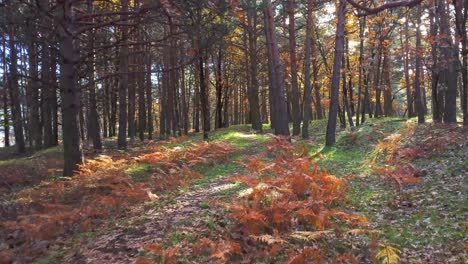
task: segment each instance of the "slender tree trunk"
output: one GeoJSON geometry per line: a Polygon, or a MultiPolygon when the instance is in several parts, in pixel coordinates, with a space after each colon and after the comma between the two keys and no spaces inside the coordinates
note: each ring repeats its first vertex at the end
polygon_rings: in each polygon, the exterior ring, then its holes
{"type": "Polygon", "coordinates": [[[298,81],[298,77],[296,47],[295,21],[294,0],[287,0],[287,6],[289,21],[288,29],[289,33],[289,46],[291,69],[291,88],[292,94],[291,98],[292,106],[293,131],[293,135],[299,135],[300,131],[301,120],[300,111],[300,104],[299,99],[300,95],[298,81]]]}
{"type": "Polygon", "coordinates": [[[389,117],[394,115],[393,107],[392,105],[393,101],[393,97],[391,79],[391,68],[390,63],[391,57],[390,51],[388,46],[384,44],[383,59],[383,71],[384,93],[384,112],[385,116],[389,117]]]}
{"type": "MultiPolygon", "coordinates": [[[[356,118],[356,126],[359,126],[360,122],[359,117],[361,108],[362,97],[363,80],[364,74],[363,66],[364,46],[364,30],[366,22],[366,18],[364,17],[359,19],[359,36],[360,40],[359,51],[359,63],[358,84],[358,92],[356,118]]],[[[362,123],[364,122],[364,116],[363,114],[362,123]]],[[[364,109],[364,103],[362,103],[363,104],[362,109],[364,109]]]]}
{"type": "Polygon", "coordinates": [[[374,78],[373,82],[373,86],[376,92],[375,103],[375,108],[374,117],[378,118],[378,117],[382,115],[381,98],[380,71],[382,59],[382,51],[381,42],[377,48],[377,51],[375,61],[376,59],[375,65],[374,78]]]}
{"type": "Polygon", "coordinates": [[[257,34],[256,30],[257,24],[257,6],[255,0],[249,0],[249,9],[247,14],[248,32],[248,48],[247,50],[249,61],[248,73],[250,82],[248,87],[247,96],[249,101],[250,117],[252,125],[252,129],[256,131],[262,131],[262,121],[259,103],[259,99],[258,95],[259,91],[258,76],[258,69],[257,46],[257,34]]]}
{"type": "Polygon", "coordinates": [[[406,87],[407,107],[408,118],[414,117],[413,100],[413,99],[410,82],[409,67],[409,41],[408,18],[406,15],[404,30],[405,37],[404,50],[404,65],[405,83],[406,87]]]}
{"type": "Polygon", "coordinates": [[[304,78],[304,98],[303,111],[302,134],[302,139],[309,139],[308,128],[309,124],[312,114],[310,110],[311,103],[311,61],[312,35],[313,13],[313,0],[308,0],[307,9],[307,15],[305,47],[304,78]]]}
{"type": "MultiPolygon", "coordinates": [[[[128,30],[126,26],[121,27],[122,41],[123,45],[120,47],[119,62],[120,79],[119,80],[119,116],[118,139],[118,149],[127,149],[127,88],[129,84],[128,71],[129,71],[128,58],[128,30]]],[[[128,12],[128,0],[122,0],[122,12],[124,13],[128,12]]],[[[124,19],[127,15],[122,15],[124,19]]]]}
{"type": "Polygon", "coordinates": [[[216,103],[215,124],[215,128],[222,128],[223,126],[223,103],[222,99],[223,91],[223,82],[222,78],[223,64],[222,66],[223,54],[222,47],[219,47],[218,52],[216,66],[216,82],[215,86],[216,92],[216,103]]]}
{"type": "MultiPolygon", "coordinates": [[[[194,77],[195,81],[194,92],[194,99],[193,106],[194,110],[193,114],[194,118],[194,130],[196,133],[200,132],[200,81],[200,68],[198,60],[194,65],[194,77]]],[[[238,119],[236,123],[237,125],[238,123],[238,119]]]]}
{"type": "Polygon", "coordinates": [[[148,52],[146,59],[146,71],[147,71],[145,75],[146,77],[146,101],[147,99],[146,105],[148,113],[147,114],[147,120],[148,140],[152,140],[153,136],[153,132],[154,128],[153,123],[153,106],[152,85],[152,78],[151,80],[152,72],[151,74],[152,66],[151,45],[150,47],[149,45],[147,53],[148,52]]]}
{"type": "Polygon", "coordinates": [[[203,57],[203,55],[199,55],[199,63],[200,85],[200,96],[202,117],[203,127],[203,138],[206,142],[208,139],[208,134],[210,125],[208,124],[210,123],[208,105],[208,98],[207,89],[206,84],[207,86],[207,81],[204,79],[209,77],[205,75],[205,61],[203,57]]]}
{"type": "Polygon", "coordinates": [[[339,103],[339,92],[340,76],[341,62],[343,57],[344,41],[345,22],[345,18],[346,0],[340,0],[339,5],[337,11],[337,19],[338,19],[336,28],[335,47],[333,69],[331,89],[331,96],[329,112],[329,116],[327,125],[326,138],[326,146],[331,146],[335,145],[336,141],[336,126],[339,103]]]}
{"type": "Polygon", "coordinates": [[[462,64],[462,70],[461,68],[462,76],[462,84],[461,103],[463,115],[463,124],[468,126],[468,62],[468,36],[466,26],[467,28],[468,10],[468,2],[465,0],[453,0],[455,11],[456,25],[458,38],[461,44],[462,64]]]}
{"type": "MultiPolygon", "coordinates": [[[[348,90],[352,90],[352,89],[351,85],[346,86],[346,78],[348,75],[346,71],[345,65],[346,66],[345,56],[343,56],[342,63],[342,67],[343,71],[342,73],[343,85],[342,83],[343,91],[343,119],[345,119],[344,116],[346,114],[350,127],[354,127],[354,123],[352,117],[353,116],[351,110],[348,100],[348,90]]],[[[349,54],[348,42],[346,36],[345,37],[345,54],[349,54]]]]}
{"type": "Polygon", "coordinates": [[[27,87],[27,97],[29,112],[29,137],[32,143],[30,147],[34,150],[38,150],[42,148],[42,130],[40,125],[39,96],[39,90],[40,86],[39,82],[38,65],[38,51],[36,41],[36,29],[34,23],[36,22],[32,21],[28,27],[29,35],[28,47],[29,81],[27,87]]]}
{"type": "Polygon", "coordinates": [[[51,85],[51,102],[53,123],[53,133],[52,146],[57,146],[58,144],[59,130],[58,113],[59,111],[57,91],[56,87],[58,86],[57,76],[56,71],[57,73],[57,60],[59,56],[59,52],[57,48],[54,46],[51,50],[51,65],[50,69],[51,85]]]}
{"type": "Polygon", "coordinates": [[[416,51],[415,70],[416,68],[415,79],[414,88],[415,92],[416,106],[418,117],[418,123],[421,124],[425,122],[423,102],[422,100],[420,83],[421,73],[420,75],[421,67],[421,52],[422,54],[421,45],[421,34],[420,29],[422,12],[421,14],[421,8],[420,4],[417,8],[417,12],[416,17],[417,17],[416,38],[416,51]]]}
{"type": "Polygon", "coordinates": [[[4,131],[4,146],[9,148],[10,144],[10,138],[9,134],[10,130],[9,123],[8,96],[10,84],[10,81],[8,77],[8,73],[6,55],[6,49],[7,47],[6,42],[6,38],[5,34],[3,34],[2,39],[3,39],[2,44],[2,52],[3,74],[3,109],[4,131]]]}
{"type": "Polygon", "coordinates": [[[17,49],[15,43],[16,29],[14,25],[12,25],[9,37],[10,57],[10,80],[9,84],[10,90],[10,96],[11,108],[13,124],[15,140],[15,145],[18,153],[25,153],[25,144],[23,132],[22,117],[21,107],[20,100],[20,91],[18,83],[17,49]]]}
{"type": "Polygon", "coordinates": [[[42,109],[42,120],[44,132],[44,147],[47,148],[53,146],[53,135],[52,104],[51,100],[53,96],[52,93],[55,92],[55,88],[51,82],[50,70],[51,66],[51,61],[50,48],[48,43],[44,43],[42,47],[42,63],[41,67],[42,81],[42,102],[43,100],[42,109]]]}
{"type": "MultiPolygon", "coordinates": [[[[98,112],[97,106],[95,77],[94,75],[95,71],[94,66],[94,56],[89,56],[88,75],[88,84],[89,99],[88,120],[89,124],[88,129],[88,137],[92,139],[93,145],[94,150],[102,150],[102,145],[100,131],[98,112]]],[[[90,52],[94,54],[94,30],[90,30],[88,33],[88,44],[90,52]]],[[[93,14],[93,4],[92,0],[87,0],[88,10],[88,14],[93,14]]]]}

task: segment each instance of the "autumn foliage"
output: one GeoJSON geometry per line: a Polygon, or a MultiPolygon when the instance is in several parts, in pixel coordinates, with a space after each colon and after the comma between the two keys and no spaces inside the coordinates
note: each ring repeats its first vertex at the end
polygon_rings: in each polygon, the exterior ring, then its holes
{"type": "Polygon", "coordinates": [[[0,222],[0,235],[7,238],[5,242],[12,246],[10,250],[4,250],[0,258],[6,261],[12,257],[15,250],[29,249],[28,254],[32,259],[44,253],[45,247],[38,250],[33,250],[37,241],[50,240],[79,231],[89,231],[113,215],[122,213],[131,206],[152,199],[157,199],[156,193],[166,190],[170,190],[187,184],[192,180],[201,176],[190,169],[197,165],[210,164],[226,160],[234,150],[228,143],[197,143],[185,147],[171,148],[160,146],[150,148],[151,152],[136,158],[114,159],[108,156],[102,156],[86,162],[73,177],[50,182],[43,182],[34,188],[24,189],[15,195],[15,199],[20,210],[14,218],[0,222]],[[130,164],[146,163],[151,165],[153,173],[143,181],[135,182],[125,170],[130,164]]]}
{"type": "Polygon", "coordinates": [[[424,130],[418,129],[414,125],[408,124],[403,134],[396,133],[388,136],[382,140],[379,140],[375,149],[374,158],[371,164],[373,171],[387,180],[393,182],[397,190],[400,192],[403,185],[408,184],[415,184],[421,182],[421,177],[423,173],[414,167],[411,163],[415,160],[422,158],[428,158],[442,152],[451,146],[455,146],[461,142],[464,142],[463,135],[455,129],[456,126],[436,124],[433,134],[425,134],[424,130]],[[381,159],[386,166],[376,166],[376,159],[381,159]],[[424,138],[418,139],[415,144],[411,144],[411,138],[422,137],[424,138]]]}
{"type": "MultiPolygon", "coordinates": [[[[288,244],[295,239],[316,239],[320,236],[330,233],[340,232],[349,227],[366,226],[368,221],[365,217],[347,212],[339,208],[340,202],[346,199],[346,185],[344,181],[320,170],[304,149],[297,149],[285,139],[280,137],[274,137],[272,141],[266,144],[267,149],[264,153],[253,158],[249,157],[249,162],[245,164],[248,175],[233,178],[234,181],[241,182],[249,187],[248,191],[233,203],[221,203],[230,212],[228,216],[233,224],[229,233],[238,234],[241,239],[237,241],[242,247],[242,252],[247,252],[259,258],[268,256],[273,259],[281,251],[286,250],[288,244]],[[264,244],[264,247],[256,247],[251,244],[264,244]]],[[[326,254],[319,248],[305,248],[302,252],[289,251],[290,259],[288,263],[304,263],[308,261],[321,259],[326,254]]],[[[211,248],[211,258],[227,261],[231,257],[235,256],[238,251],[236,247],[221,256],[214,254],[215,242],[203,240],[196,245],[196,252],[200,252],[203,247],[211,248]]]]}

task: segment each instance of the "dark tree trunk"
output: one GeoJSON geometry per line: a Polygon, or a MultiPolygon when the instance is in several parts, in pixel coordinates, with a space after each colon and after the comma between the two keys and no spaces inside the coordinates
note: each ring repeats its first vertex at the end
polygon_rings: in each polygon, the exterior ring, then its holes
{"type": "Polygon", "coordinates": [[[40,125],[39,96],[39,90],[40,86],[39,82],[38,65],[38,50],[36,42],[37,39],[36,34],[36,29],[34,23],[33,25],[34,21],[30,21],[28,26],[29,36],[28,47],[29,81],[27,85],[27,97],[29,112],[28,120],[29,122],[29,137],[32,144],[30,147],[34,150],[38,150],[42,148],[42,130],[40,125]]]}
{"type": "MultiPolygon", "coordinates": [[[[119,70],[120,72],[119,76],[120,80],[119,81],[119,117],[118,140],[118,149],[127,149],[127,88],[129,83],[128,80],[128,73],[129,69],[128,60],[128,30],[124,25],[121,29],[122,37],[122,41],[123,45],[120,47],[119,62],[119,70]]],[[[122,0],[122,12],[128,12],[128,0],[122,0]]],[[[123,15],[124,18],[127,15],[123,15]]]]}
{"type": "Polygon", "coordinates": [[[223,85],[222,74],[223,68],[222,64],[223,54],[222,47],[219,47],[217,56],[216,69],[216,81],[215,85],[216,93],[216,102],[215,123],[215,128],[222,128],[223,126],[223,103],[222,99],[223,91],[223,85]]]}
{"type": "Polygon", "coordinates": [[[59,27],[60,35],[61,80],[62,114],[62,122],[64,154],[64,176],[71,176],[73,173],[83,161],[83,155],[80,135],[78,115],[80,104],[80,94],[77,85],[76,71],[77,73],[76,57],[77,53],[73,37],[75,33],[74,24],[74,20],[71,0],[64,0],[59,8],[61,13],[59,18],[61,22],[59,27]]]}
{"type": "Polygon", "coordinates": [[[148,120],[147,121],[148,139],[152,140],[153,136],[153,132],[154,128],[153,123],[153,105],[152,86],[151,73],[152,67],[151,46],[148,47],[148,52],[146,62],[146,84],[145,82],[146,88],[146,97],[147,103],[146,101],[147,111],[148,111],[147,116],[148,120]]]}
{"type": "Polygon", "coordinates": [[[416,108],[418,116],[418,123],[421,124],[425,122],[423,102],[422,100],[420,83],[421,83],[421,54],[422,54],[421,47],[421,34],[420,29],[422,12],[421,14],[421,8],[420,4],[417,8],[417,12],[416,16],[417,20],[416,33],[416,48],[415,71],[416,69],[414,87],[415,92],[416,108]]]}
{"type": "Polygon", "coordinates": [[[272,99],[272,103],[274,106],[271,116],[275,120],[274,124],[275,134],[289,136],[289,131],[287,109],[285,97],[285,87],[283,75],[284,74],[280,60],[279,52],[277,44],[274,20],[272,8],[270,0],[264,0],[265,4],[264,14],[265,12],[265,29],[267,37],[267,48],[271,63],[269,70],[271,72],[269,76],[274,79],[273,80],[274,87],[270,87],[270,91],[272,99]]]}
{"type": "Polygon", "coordinates": [[[203,128],[203,138],[206,142],[208,139],[208,133],[210,129],[210,122],[208,106],[208,99],[207,86],[206,88],[207,82],[205,78],[208,78],[208,76],[205,76],[205,61],[203,57],[203,55],[199,55],[199,69],[200,79],[199,77],[200,83],[200,99],[202,116],[203,128]]]}
{"type": "MultiPolygon", "coordinates": [[[[362,102],[362,110],[366,109],[365,108],[362,98],[363,78],[365,73],[364,72],[363,67],[364,45],[364,30],[366,22],[366,18],[364,17],[359,19],[359,35],[360,39],[359,52],[359,63],[358,84],[358,92],[356,118],[356,126],[359,126],[360,122],[359,117],[360,116],[361,104],[362,102]]],[[[363,113],[362,124],[364,121],[364,115],[363,113]]]]}
{"type": "Polygon", "coordinates": [[[287,6],[289,21],[288,29],[289,35],[289,48],[291,68],[291,97],[292,109],[293,131],[293,135],[299,135],[300,131],[301,120],[300,111],[301,113],[299,99],[300,95],[298,81],[298,77],[296,47],[295,21],[294,0],[287,0],[287,6]]]}
{"type": "Polygon", "coordinates": [[[8,73],[6,55],[6,38],[5,33],[2,37],[3,41],[2,42],[2,51],[3,73],[3,105],[4,137],[4,146],[9,148],[10,144],[10,136],[9,134],[10,130],[9,123],[9,119],[8,96],[10,84],[10,81],[8,77],[8,73]]]}
{"type": "Polygon", "coordinates": [[[468,126],[468,62],[468,37],[467,32],[468,6],[468,2],[465,0],[453,0],[455,11],[456,25],[458,38],[461,43],[462,65],[462,70],[461,68],[462,76],[462,84],[461,103],[463,115],[463,124],[468,126]]]}
{"type": "MultiPolygon", "coordinates": [[[[93,148],[96,150],[102,150],[102,145],[100,131],[98,109],[97,109],[96,86],[95,81],[94,56],[89,56],[88,73],[88,95],[89,100],[88,109],[88,137],[92,140],[93,144],[93,148]]],[[[88,33],[88,47],[91,53],[94,53],[94,31],[90,30],[88,33]]],[[[88,10],[88,14],[93,14],[93,4],[92,0],[87,0],[88,10]]]]}
{"type": "Polygon", "coordinates": [[[406,87],[407,107],[408,118],[414,117],[413,100],[412,92],[410,83],[409,66],[409,42],[408,17],[406,17],[405,22],[404,32],[405,32],[404,54],[404,65],[405,83],[406,87]]]}
{"type": "Polygon", "coordinates": [[[393,106],[392,107],[393,97],[391,79],[391,73],[390,60],[391,60],[390,56],[391,56],[389,48],[390,47],[384,46],[383,57],[383,72],[384,94],[384,112],[385,116],[389,117],[394,115],[393,106]]]}
{"type": "MultiPolygon", "coordinates": [[[[200,72],[200,68],[198,60],[194,65],[194,78],[195,80],[194,93],[193,110],[194,122],[193,126],[196,133],[200,132],[200,72]]],[[[238,125],[238,120],[237,123],[238,125]]]]}
{"type": "Polygon", "coordinates": [[[440,17],[441,45],[439,46],[441,50],[442,60],[442,66],[445,77],[444,79],[446,87],[445,98],[445,102],[443,117],[443,121],[446,123],[456,123],[456,103],[457,87],[458,75],[456,69],[457,62],[459,64],[458,58],[456,55],[456,48],[453,43],[452,40],[447,7],[445,1],[439,1],[440,17]]]}
{"type": "Polygon", "coordinates": [[[257,10],[256,1],[252,0],[249,0],[249,9],[247,13],[248,35],[248,50],[247,48],[248,56],[248,68],[249,84],[247,93],[249,102],[250,116],[252,127],[255,131],[262,131],[262,121],[259,103],[259,99],[258,95],[259,91],[258,76],[258,69],[257,46],[257,34],[256,30],[257,24],[257,10]]]}
{"type": "Polygon", "coordinates": [[[345,22],[345,18],[346,0],[340,0],[337,12],[337,20],[338,18],[336,29],[335,47],[333,69],[331,89],[331,98],[330,103],[329,116],[327,125],[326,138],[326,146],[331,146],[335,145],[336,141],[336,128],[337,118],[339,103],[339,92],[340,76],[341,62],[343,57],[344,41],[345,22]]]}
{"type": "Polygon", "coordinates": [[[311,95],[311,60],[312,36],[313,14],[313,0],[308,0],[307,9],[306,37],[305,41],[304,76],[304,98],[303,111],[302,134],[302,139],[309,139],[308,129],[310,120],[312,116],[311,109],[311,102],[312,104],[311,95]]]}
{"type": "Polygon", "coordinates": [[[25,144],[23,132],[22,117],[21,107],[20,100],[20,91],[18,83],[17,49],[15,45],[15,41],[16,31],[15,26],[12,25],[9,37],[10,59],[10,80],[9,85],[11,109],[15,140],[15,145],[18,153],[25,153],[25,144]]]}
{"type": "Polygon", "coordinates": [[[55,92],[55,88],[51,82],[50,70],[51,66],[51,57],[49,45],[48,43],[45,43],[42,48],[42,64],[41,68],[42,74],[42,95],[43,100],[42,109],[42,120],[44,132],[44,147],[47,148],[53,146],[53,125],[52,114],[53,116],[52,107],[52,103],[53,93],[55,92]]]}

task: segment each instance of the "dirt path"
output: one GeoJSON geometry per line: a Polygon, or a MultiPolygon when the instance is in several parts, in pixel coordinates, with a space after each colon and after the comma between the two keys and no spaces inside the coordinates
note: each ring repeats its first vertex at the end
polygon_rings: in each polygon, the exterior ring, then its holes
{"type": "Polygon", "coordinates": [[[217,197],[225,190],[235,186],[224,177],[215,180],[202,188],[195,188],[167,202],[168,204],[156,209],[152,209],[147,211],[142,210],[141,214],[133,217],[127,222],[134,223],[145,223],[133,225],[130,233],[128,225],[123,225],[113,229],[109,234],[103,235],[96,238],[92,241],[86,241],[76,250],[62,259],[66,263],[103,263],[122,264],[133,263],[138,256],[138,252],[145,244],[158,243],[162,242],[171,228],[192,219],[194,214],[200,211],[202,204],[217,197]]]}

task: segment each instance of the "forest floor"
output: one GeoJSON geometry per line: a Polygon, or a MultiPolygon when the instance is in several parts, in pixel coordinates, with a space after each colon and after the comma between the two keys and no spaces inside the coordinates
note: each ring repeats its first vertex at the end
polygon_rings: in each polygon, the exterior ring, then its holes
{"type": "Polygon", "coordinates": [[[355,130],[339,129],[336,148],[323,147],[326,121],[315,121],[311,124],[309,141],[293,138],[291,143],[268,134],[253,134],[248,127],[236,126],[210,133],[210,143],[203,143],[199,134],[167,141],[135,143],[125,152],[113,149],[114,141],[106,142],[107,149],[102,153],[87,152],[88,162],[74,178],[61,177],[61,147],[39,152],[31,156],[0,161],[0,263],[182,263],[304,263],[308,261],[342,263],[369,263],[375,261],[391,263],[399,259],[403,263],[466,263],[468,243],[466,220],[468,215],[467,188],[468,133],[459,126],[416,125],[413,120],[383,118],[369,121],[355,130]],[[318,170],[309,169],[315,164],[319,166],[318,170]]]}

